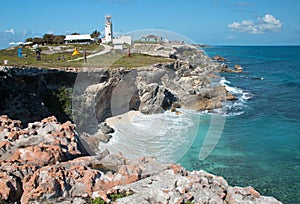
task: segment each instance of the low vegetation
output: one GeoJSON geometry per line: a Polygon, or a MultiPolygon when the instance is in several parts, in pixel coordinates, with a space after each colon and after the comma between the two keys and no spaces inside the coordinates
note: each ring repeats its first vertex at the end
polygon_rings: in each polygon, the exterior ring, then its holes
{"type": "Polygon", "coordinates": [[[142,54],[134,53],[129,56],[126,52],[115,51],[106,54],[89,59],[87,65],[86,63],[86,67],[97,67],[113,69],[122,67],[123,68],[132,68],[145,66],[155,64],[155,63],[168,62],[172,61],[172,60],[168,58],[158,57],[142,54]]]}
{"type": "MultiPolygon", "coordinates": [[[[116,201],[118,199],[132,195],[134,193],[112,193],[114,194],[109,194],[108,197],[112,202],[116,201]]],[[[102,198],[98,197],[96,198],[92,198],[90,201],[91,204],[106,204],[106,203],[102,198]]]]}
{"type": "Polygon", "coordinates": [[[156,63],[168,62],[172,61],[171,59],[167,58],[152,56],[141,54],[133,53],[130,57],[126,56],[124,56],[120,58],[115,62],[113,63],[111,67],[113,68],[122,67],[129,68],[140,67],[153,64],[156,63]]]}
{"type": "Polygon", "coordinates": [[[40,46],[41,50],[41,60],[37,62],[36,54],[36,50],[30,46],[26,46],[22,47],[22,53],[23,57],[21,58],[18,57],[18,47],[14,47],[3,50],[0,50],[0,65],[4,65],[4,60],[7,60],[7,65],[12,66],[34,67],[49,68],[49,67],[54,68],[78,67],[82,67],[83,60],[71,61],[77,58],[83,57],[84,50],[86,49],[87,55],[94,53],[99,52],[105,48],[101,45],[95,44],[86,45],[74,44],[67,44],[69,45],[55,46],[40,46]],[[76,47],[80,54],[73,56],[71,55],[76,47]]]}
{"type": "Polygon", "coordinates": [[[72,109],[71,111],[72,103],[72,88],[68,88],[64,86],[56,90],[50,91],[52,90],[48,90],[42,93],[41,96],[45,105],[53,115],[55,115],[59,121],[66,121],[71,119],[72,109]]]}
{"type": "Polygon", "coordinates": [[[162,62],[168,62],[173,60],[167,58],[151,56],[143,54],[134,53],[128,56],[127,50],[120,51],[118,50],[113,50],[106,54],[97,56],[90,58],[85,63],[83,59],[77,60],[75,59],[79,58],[83,58],[85,49],[87,54],[88,55],[102,51],[104,48],[103,46],[96,44],[83,45],[81,44],[65,44],[67,45],[55,46],[40,46],[41,50],[41,61],[37,61],[35,49],[28,46],[22,47],[22,51],[23,57],[21,58],[18,57],[18,48],[20,47],[15,47],[3,50],[0,50],[0,65],[4,65],[4,60],[6,60],[8,66],[33,67],[50,68],[67,68],[71,67],[78,68],[84,67],[89,68],[108,68],[112,69],[121,67],[126,68],[131,68],[144,66],[162,62]],[[72,56],[75,46],[79,52],[79,55],[72,56]]]}

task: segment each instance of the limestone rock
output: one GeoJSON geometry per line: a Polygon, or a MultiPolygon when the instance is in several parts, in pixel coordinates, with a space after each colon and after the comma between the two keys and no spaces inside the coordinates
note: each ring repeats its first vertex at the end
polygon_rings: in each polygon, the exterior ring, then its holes
{"type": "MultiPolygon", "coordinates": [[[[183,203],[187,202],[202,203],[280,203],[274,198],[262,196],[251,187],[230,187],[224,178],[210,174],[201,170],[190,172],[177,164],[167,164],[161,163],[150,157],[145,157],[135,160],[126,159],[122,154],[111,154],[106,150],[94,156],[86,156],[86,152],[76,134],[74,125],[69,122],[62,124],[58,123],[55,117],[50,117],[38,122],[33,123],[24,129],[20,128],[21,124],[17,121],[13,122],[6,116],[1,116],[1,138],[0,142],[2,146],[0,164],[0,195],[3,202],[34,203],[42,203],[46,202],[57,203],[86,203],[92,198],[100,197],[108,203],[112,202],[112,194],[124,195],[125,197],[116,200],[115,203],[183,203]],[[9,142],[7,134],[17,132],[18,137],[11,137],[9,142]],[[5,153],[12,150],[12,154],[5,153]]],[[[178,107],[177,103],[172,107],[178,107]]]]}
{"type": "MultiPolygon", "coordinates": [[[[10,132],[4,131],[1,132],[1,143],[0,159],[4,159],[10,157],[14,159],[12,160],[18,161],[35,164],[35,165],[42,166],[68,160],[82,155],[86,155],[86,151],[80,142],[78,136],[75,132],[75,128],[74,124],[67,122],[63,124],[58,123],[55,117],[50,117],[31,125],[27,128],[23,129],[17,128],[21,124],[17,123],[16,127],[10,128],[10,132]]],[[[7,121],[1,123],[11,123],[8,119],[7,121]]]]}
{"type": "Polygon", "coordinates": [[[259,192],[258,192],[252,187],[247,187],[243,188],[239,187],[229,187],[228,190],[226,199],[227,203],[232,204],[245,203],[267,203],[265,204],[281,203],[272,197],[261,196],[259,192]]]}
{"type": "Polygon", "coordinates": [[[114,133],[114,129],[109,126],[104,122],[100,124],[99,127],[101,131],[105,134],[107,134],[114,133]]]}
{"type": "Polygon", "coordinates": [[[160,113],[170,108],[172,104],[176,99],[174,95],[166,89],[156,83],[147,84],[141,83],[139,83],[138,86],[140,98],[140,106],[139,108],[142,113],[147,114],[160,113]]]}
{"type": "Polygon", "coordinates": [[[8,175],[4,173],[0,172],[0,192],[1,200],[7,200],[13,202],[19,201],[22,195],[23,191],[22,186],[21,179],[13,175],[8,175]]]}

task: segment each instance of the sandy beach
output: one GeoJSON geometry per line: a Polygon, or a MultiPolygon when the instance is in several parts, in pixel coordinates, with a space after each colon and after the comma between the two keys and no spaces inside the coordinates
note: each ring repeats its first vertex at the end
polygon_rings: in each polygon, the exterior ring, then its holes
{"type": "Polygon", "coordinates": [[[117,126],[115,125],[124,124],[129,124],[137,114],[141,114],[141,112],[139,111],[132,111],[134,110],[127,112],[123,114],[107,118],[105,121],[110,127],[114,128],[117,126]]]}

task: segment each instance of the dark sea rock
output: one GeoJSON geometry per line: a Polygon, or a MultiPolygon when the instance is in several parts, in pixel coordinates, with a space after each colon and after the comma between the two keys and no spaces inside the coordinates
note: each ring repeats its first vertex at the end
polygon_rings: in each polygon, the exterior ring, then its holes
{"type": "Polygon", "coordinates": [[[223,62],[227,61],[225,58],[219,55],[217,55],[213,57],[210,59],[218,61],[223,62]]]}
{"type": "Polygon", "coordinates": [[[37,121],[52,115],[56,115],[60,121],[64,122],[70,118],[64,111],[57,95],[56,95],[61,87],[69,88],[72,87],[75,81],[77,74],[75,73],[49,69],[27,68],[21,68],[9,67],[11,68],[2,67],[0,70],[0,99],[0,114],[7,115],[12,118],[19,118],[25,126],[29,122],[37,121]]]}

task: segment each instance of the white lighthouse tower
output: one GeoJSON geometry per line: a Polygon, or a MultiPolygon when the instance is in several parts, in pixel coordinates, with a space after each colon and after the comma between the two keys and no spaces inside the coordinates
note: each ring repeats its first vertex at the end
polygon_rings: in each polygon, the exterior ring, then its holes
{"type": "Polygon", "coordinates": [[[113,42],[112,41],[113,37],[112,28],[111,16],[110,15],[106,15],[108,16],[105,16],[106,21],[105,22],[105,43],[113,42]]]}

